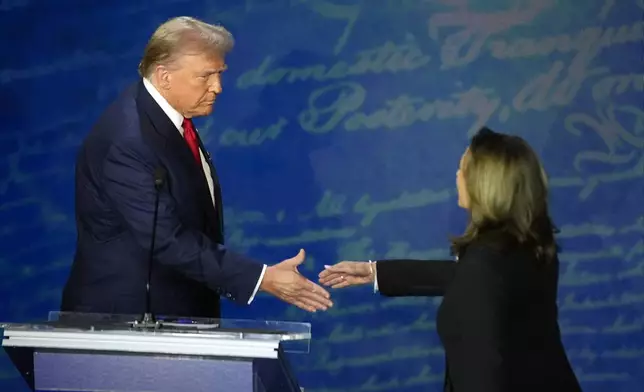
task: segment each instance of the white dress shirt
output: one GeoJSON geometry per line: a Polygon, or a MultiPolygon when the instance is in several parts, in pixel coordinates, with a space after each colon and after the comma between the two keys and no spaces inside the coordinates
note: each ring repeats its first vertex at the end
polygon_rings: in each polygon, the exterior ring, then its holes
{"type": "MultiPolygon", "coordinates": [[[[144,86],[155,101],[161,108],[178,130],[182,137],[184,133],[183,124],[184,116],[174,109],[152,84],[152,83],[144,77],[143,82],[144,86]]],[[[206,153],[199,148],[203,170],[205,174],[213,205],[215,205],[214,186],[211,171],[204,154],[206,153]]],[[[249,305],[253,300],[259,288],[266,270],[267,266],[264,265],[256,286],[248,302],[249,305]]],[[[196,128],[194,132],[198,132],[196,128]]]]}

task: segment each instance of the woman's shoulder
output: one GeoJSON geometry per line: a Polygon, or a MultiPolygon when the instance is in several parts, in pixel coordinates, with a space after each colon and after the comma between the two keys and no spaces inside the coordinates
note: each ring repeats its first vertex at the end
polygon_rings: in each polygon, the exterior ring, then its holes
{"type": "Polygon", "coordinates": [[[517,261],[524,261],[530,264],[535,260],[535,254],[534,250],[529,244],[521,243],[515,237],[508,233],[501,230],[485,231],[473,239],[459,255],[459,260],[474,261],[483,262],[496,268],[494,269],[504,269],[513,265],[513,269],[518,264],[524,264],[523,262],[517,263],[517,261]]]}
{"type": "Polygon", "coordinates": [[[481,231],[465,248],[463,253],[482,252],[491,252],[500,255],[508,254],[526,247],[518,242],[516,238],[506,231],[502,229],[493,229],[489,230],[481,231]]]}

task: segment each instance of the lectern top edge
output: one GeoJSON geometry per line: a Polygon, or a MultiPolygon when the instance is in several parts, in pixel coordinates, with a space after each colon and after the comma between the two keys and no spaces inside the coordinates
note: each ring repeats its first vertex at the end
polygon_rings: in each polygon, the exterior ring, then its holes
{"type": "Polygon", "coordinates": [[[2,345],[6,347],[30,345],[53,349],[105,350],[110,347],[125,351],[148,351],[155,347],[152,351],[163,350],[177,354],[200,355],[216,355],[223,347],[236,348],[232,351],[244,351],[266,346],[274,348],[288,342],[291,346],[284,349],[288,352],[308,352],[311,336],[311,324],[282,321],[194,318],[164,316],[155,316],[155,324],[143,325],[139,322],[141,316],[108,314],[61,312],[51,312],[47,321],[30,323],[0,323],[0,328],[5,330],[2,345]]]}

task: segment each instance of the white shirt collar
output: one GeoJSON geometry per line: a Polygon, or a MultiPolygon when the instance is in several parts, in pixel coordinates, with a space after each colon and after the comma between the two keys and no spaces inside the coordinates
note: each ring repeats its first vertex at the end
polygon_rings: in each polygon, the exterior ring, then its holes
{"type": "Polygon", "coordinates": [[[182,126],[184,118],[181,114],[170,105],[167,101],[158,91],[147,78],[143,78],[143,83],[145,87],[149,93],[156,102],[183,136],[184,130],[182,126]]]}

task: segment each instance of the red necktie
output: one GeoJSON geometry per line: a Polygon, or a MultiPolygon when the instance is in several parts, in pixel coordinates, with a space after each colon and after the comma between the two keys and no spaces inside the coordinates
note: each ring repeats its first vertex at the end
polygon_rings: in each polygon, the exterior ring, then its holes
{"type": "Polygon", "coordinates": [[[193,123],[191,119],[184,118],[182,126],[184,129],[184,138],[192,152],[195,159],[198,164],[201,165],[201,158],[199,149],[199,145],[193,123]]]}

